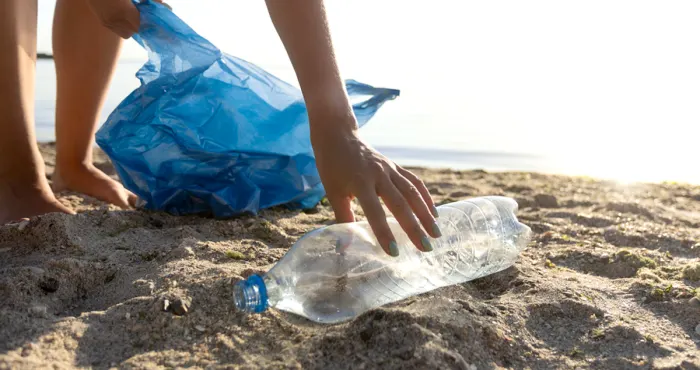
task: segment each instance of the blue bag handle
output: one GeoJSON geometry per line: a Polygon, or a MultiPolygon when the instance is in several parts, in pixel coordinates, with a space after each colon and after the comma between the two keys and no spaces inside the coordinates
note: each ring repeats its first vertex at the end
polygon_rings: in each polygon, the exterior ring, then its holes
{"type": "Polygon", "coordinates": [[[358,125],[361,126],[371,119],[381,106],[386,102],[394,99],[400,95],[400,90],[374,87],[357,81],[352,79],[346,80],[346,89],[350,97],[357,96],[368,96],[367,99],[354,103],[352,107],[358,122],[358,125]]]}

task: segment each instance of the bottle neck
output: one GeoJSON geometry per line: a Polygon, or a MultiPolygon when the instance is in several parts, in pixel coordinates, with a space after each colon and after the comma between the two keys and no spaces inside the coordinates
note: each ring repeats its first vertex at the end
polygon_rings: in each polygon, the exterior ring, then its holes
{"type": "Polygon", "coordinates": [[[266,285],[262,277],[258,275],[251,275],[248,279],[237,282],[233,288],[233,297],[236,308],[240,311],[250,313],[257,313],[265,311],[269,306],[268,294],[266,285]]]}

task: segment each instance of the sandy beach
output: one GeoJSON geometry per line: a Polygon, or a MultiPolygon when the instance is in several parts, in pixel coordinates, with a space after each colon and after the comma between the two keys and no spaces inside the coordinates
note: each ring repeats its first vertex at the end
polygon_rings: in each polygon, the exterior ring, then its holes
{"type": "MultiPolygon", "coordinates": [[[[535,174],[415,169],[439,203],[483,195],[511,196],[520,203],[519,219],[534,230],[533,240],[514,267],[497,274],[468,283],[447,287],[371,311],[350,322],[334,326],[322,325],[273,309],[259,315],[244,315],[235,311],[231,298],[231,284],[245,277],[268,270],[302,234],[334,221],[330,206],[322,204],[312,211],[265,210],[257,217],[217,220],[200,217],[178,217],[156,212],[124,211],[79,194],[61,194],[60,200],[80,212],[76,215],[50,214],[17,224],[0,227],[0,368],[193,368],[416,369],[558,369],[581,368],[618,369],[696,369],[700,367],[700,271],[700,186],[676,184],[622,184],[594,179],[535,174]]],[[[41,145],[50,176],[55,153],[52,144],[41,145]]],[[[98,151],[95,160],[100,168],[114,175],[108,159],[98,151]]]]}

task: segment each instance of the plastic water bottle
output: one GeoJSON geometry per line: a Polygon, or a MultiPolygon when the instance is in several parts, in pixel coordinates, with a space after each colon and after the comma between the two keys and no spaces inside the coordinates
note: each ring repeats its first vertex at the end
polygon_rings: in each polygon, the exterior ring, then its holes
{"type": "Polygon", "coordinates": [[[261,312],[270,307],[300,315],[318,323],[336,323],[349,320],[371,309],[445,286],[462,283],[501,271],[513,265],[530,240],[531,229],[516,219],[517,202],[507,197],[480,197],[439,206],[438,223],[443,236],[432,240],[433,252],[423,252],[416,249],[395,219],[389,218],[389,224],[399,247],[399,257],[392,257],[386,254],[380,246],[367,222],[336,224],[315,230],[300,238],[279,262],[263,276],[255,275],[234,284],[234,301],[238,310],[246,312],[261,312]]]}

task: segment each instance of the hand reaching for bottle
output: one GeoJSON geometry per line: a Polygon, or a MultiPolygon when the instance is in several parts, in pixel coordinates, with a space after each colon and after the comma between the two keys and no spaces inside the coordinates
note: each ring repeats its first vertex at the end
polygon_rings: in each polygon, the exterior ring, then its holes
{"type": "MultiPolygon", "coordinates": [[[[128,39],[139,30],[140,22],[140,16],[138,10],[131,0],[88,0],[89,4],[100,21],[103,25],[111,30],[124,39],[128,39]]],[[[153,0],[162,3],[162,0],[153,0]]]]}
{"type": "Polygon", "coordinates": [[[339,124],[317,125],[311,124],[318,129],[312,130],[312,140],[319,173],[338,222],[354,222],[355,218],[351,208],[352,199],[357,198],[374,233],[384,250],[393,257],[398,255],[397,244],[387,222],[385,213],[380,202],[380,197],[415,245],[422,251],[432,251],[432,245],[424,230],[428,231],[432,237],[440,237],[440,232],[434,217],[438,215],[426,186],[415,175],[397,165],[365,143],[357,134],[356,129],[341,129],[345,127],[355,127],[351,124],[339,124]]]}
{"type": "Polygon", "coordinates": [[[398,255],[398,246],[386,220],[386,215],[379,200],[380,196],[402,228],[420,250],[429,251],[433,248],[423,228],[433,237],[440,237],[440,232],[434,217],[437,213],[427,188],[415,175],[398,166],[365,143],[357,134],[357,123],[346,94],[345,87],[340,75],[332,44],[323,0],[266,0],[271,19],[288,53],[303,93],[309,117],[311,137],[320,176],[338,222],[354,222],[354,217],[351,207],[351,199],[357,198],[378,241],[387,253],[394,256],[398,255]]]}

